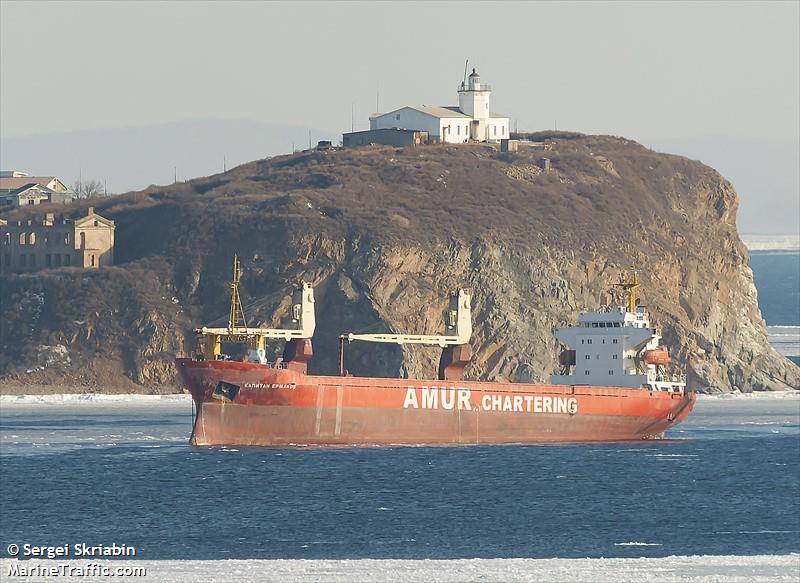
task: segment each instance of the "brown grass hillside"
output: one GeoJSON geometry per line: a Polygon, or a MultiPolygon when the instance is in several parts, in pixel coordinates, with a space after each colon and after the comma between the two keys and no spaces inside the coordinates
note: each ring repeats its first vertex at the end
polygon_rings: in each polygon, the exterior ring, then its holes
{"type": "MultiPolygon", "coordinates": [[[[9,382],[74,383],[101,388],[117,378],[144,387],[172,382],[171,357],[182,348],[192,325],[222,320],[226,312],[230,262],[234,252],[242,256],[245,273],[242,291],[251,320],[275,325],[280,319],[279,307],[293,285],[302,279],[314,282],[318,295],[314,371],[335,372],[336,334],[356,328],[439,331],[441,309],[450,289],[464,285],[473,288],[476,320],[474,378],[545,379],[556,367],[552,327],[574,321],[578,311],[596,307],[600,294],[632,265],[642,270],[645,298],[672,349],[700,389],[764,389],[798,385],[797,369],[768,347],[744,248],[735,229],[737,198],[734,189],[712,169],[686,158],[653,152],[632,141],[610,137],[552,134],[528,136],[548,144],[548,150],[524,147],[506,155],[489,145],[437,146],[403,149],[382,146],[297,153],[244,164],[226,173],[94,202],[97,211],[117,221],[116,266],[92,274],[71,267],[0,278],[3,318],[0,328],[0,376],[9,382]],[[71,361],[44,365],[47,347],[61,344],[67,348],[71,361]],[[540,169],[543,156],[552,160],[549,174],[540,169]]],[[[433,374],[434,351],[353,345],[351,369],[360,374],[433,374]]],[[[20,209],[3,217],[12,220],[27,219],[41,209],[20,209]]],[[[77,215],[89,204],[67,208],[77,215]]]]}

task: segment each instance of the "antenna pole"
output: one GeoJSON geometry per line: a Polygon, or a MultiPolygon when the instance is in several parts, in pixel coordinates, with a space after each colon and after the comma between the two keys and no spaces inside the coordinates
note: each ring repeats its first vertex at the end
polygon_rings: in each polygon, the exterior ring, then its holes
{"type": "Polygon", "coordinates": [[[468,58],[465,62],[464,78],[463,81],[462,86],[463,86],[465,90],[467,87],[466,81],[467,77],[468,65],[468,58]]]}
{"type": "Polygon", "coordinates": [[[354,132],[354,102],[351,102],[351,132],[354,132]]]}
{"type": "Polygon", "coordinates": [[[225,172],[227,171],[226,162],[226,157],[224,154],[223,159],[223,172],[225,172]]]}

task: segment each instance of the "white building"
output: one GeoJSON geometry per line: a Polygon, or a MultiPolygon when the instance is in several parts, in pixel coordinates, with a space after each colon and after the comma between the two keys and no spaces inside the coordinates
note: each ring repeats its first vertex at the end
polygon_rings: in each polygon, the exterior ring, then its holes
{"type": "Polygon", "coordinates": [[[474,68],[468,78],[466,85],[462,82],[458,90],[459,106],[436,106],[404,107],[387,113],[375,114],[370,117],[370,130],[397,129],[426,131],[431,139],[449,143],[462,143],[471,140],[483,142],[496,142],[509,137],[510,127],[509,118],[490,111],[491,86],[482,83],[478,74],[474,68]]]}
{"type": "Polygon", "coordinates": [[[54,176],[30,176],[24,172],[11,170],[9,171],[0,171],[0,207],[36,205],[47,202],[54,203],[67,203],[73,200],[74,194],[60,179],[54,176]]]}

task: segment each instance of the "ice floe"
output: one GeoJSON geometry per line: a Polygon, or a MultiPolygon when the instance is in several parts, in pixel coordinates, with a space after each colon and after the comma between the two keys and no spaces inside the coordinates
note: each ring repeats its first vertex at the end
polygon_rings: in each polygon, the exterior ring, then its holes
{"type": "MultiPolygon", "coordinates": [[[[461,583],[499,581],[507,583],[550,582],[599,582],[628,583],[645,581],[657,583],[679,582],[686,583],[761,583],[781,581],[797,582],[800,569],[800,554],[784,555],[726,556],[673,556],[657,558],[545,559],[376,560],[278,560],[158,561],[140,560],[134,561],[96,562],[109,567],[133,567],[146,569],[145,580],[169,583],[223,582],[296,583],[406,583],[424,581],[443,583],[461,583]]],[[[0,571],[5,577],[15,568],[32,568],[36,565],[55,567],[65,562],[0,559],[0,571]]],[[[37,577],[36,581],[107,581],[108,577],[102,579],[89,577],[37,577]]],[[[82,561],[71,561],[77,565],[82,561]]]]}

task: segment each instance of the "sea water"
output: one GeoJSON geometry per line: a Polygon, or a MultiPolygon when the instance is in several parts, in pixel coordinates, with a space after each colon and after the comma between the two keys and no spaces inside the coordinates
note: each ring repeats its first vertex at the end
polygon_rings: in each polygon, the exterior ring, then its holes
{"type": "Polygon", "coordinates": [[[297,448],[193,447],[187,443],[192,414],[188,397],[57,401],[51,398],[3,398],[0,402],[0,466],[2,470],[0,537],[4,557],[7,544],[63,545],[76,543],[136,546],[138,559],[397,558],[417,559],[591,557],[655,557],[703,554],[744,555],[800,553],[800,397],[784,394],[779,398],[700,398],[694,412],[664,440],[609,444],[367,448],[297,448]]]}
{"type": "Polygon", "coordinates": [[[768,329],[770,343],[781,353],[797,364],[800,364],[800,251],[796,250],[787,251],[781,250],[750,251],[750,261],[758,293],[759,306],[768,329]]]}
{"type": "MultiPolygon", "coordinates": [[[[800,553],[800,400],[796,393],[756,397],[700,398],[694,412],[663,441],[610,444],[332,449],[201,448],[188,445],[192,416],[191,402],[186,396],[0,397],[0,560],[8,556],[7,545],[120,544],[136,546],[137,560],[302,558],[307,559],[409,558],[413,559],[587,557],[659,557],[706,554],[745,556],[800,553]]],[[[800,355],[800,253],[750,252],[761,307],[773,344],[787,356],[800,355]]]]}

